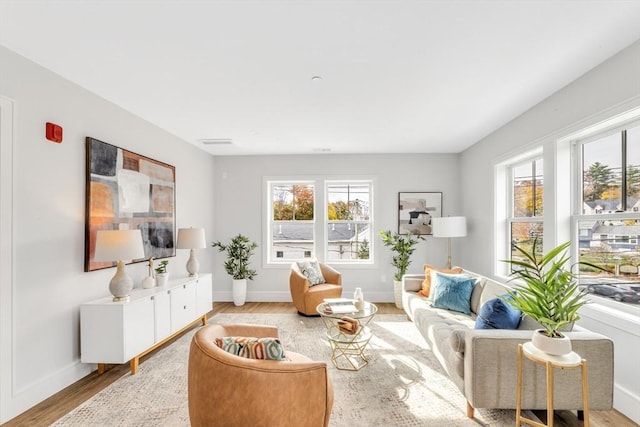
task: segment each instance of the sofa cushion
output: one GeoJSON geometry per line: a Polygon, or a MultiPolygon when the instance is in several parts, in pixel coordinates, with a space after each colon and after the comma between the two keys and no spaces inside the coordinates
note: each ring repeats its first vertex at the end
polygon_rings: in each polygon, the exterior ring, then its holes
{"type": "Polygon", "coordinates": [[[325,279],[320,268],[320,266],[317,260],[306,260],[304,261],[300,261],[297,263],[300,270],[302,274],[306,277],[308,281],[310,286],[325,283],[325,279]]]}
{"type": "Polygon", "coordinates": [[[482,306],[476,320],[475,329],[517,329],[520,323],[522,312],[519,310],[513,307],[507,302],[503,300],[506,296],[490,299],[482,306]]]}
{"type": "Polygon", "coordinates": [[[432,287],[433,299],[432,306],[438,308],[443,308],[468,314],[471,314],[470,305],[471,296],[476,279],[464,276],[447,274],[436,272],[432,279],[432,287]]]}
{"type": "Polygon", "coordinates": [[[234,355],[247,358],[254,359],[281,360],[285,360],[284,350],[278,338],[234,337],[223,337],[215,339],[216,345],[225,351],[234,355]]]}
{"type": "Polygon", "coordinates": [[[463,269],[459,267],[455,267],[450,269],[440,269],[428,264],[424,264],[425,277],[422,283],[422,289],[417,293],[420,295],[426,297],[430,297],[431,290],[432,284],[432,272],[440,272],[450,274],[457,274],[462,273],[463,269]]]}

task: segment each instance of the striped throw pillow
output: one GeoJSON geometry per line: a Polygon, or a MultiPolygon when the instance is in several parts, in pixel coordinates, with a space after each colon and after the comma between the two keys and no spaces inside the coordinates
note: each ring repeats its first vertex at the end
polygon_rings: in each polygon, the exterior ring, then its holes
{"type": "Polygon", "coordinates": [[[215,339],[216,345],[227,352],[238,356],[253,359],[280,360],[285,360],[284,350],[278,338],[235,337],[224,337],[215,339]]]}

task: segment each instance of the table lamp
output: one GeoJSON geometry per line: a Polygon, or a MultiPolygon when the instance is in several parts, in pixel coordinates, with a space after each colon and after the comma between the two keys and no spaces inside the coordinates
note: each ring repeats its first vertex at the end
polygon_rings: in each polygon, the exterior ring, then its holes
{"type": "Polygon", "coordinates": [[[205,232],[203,228],[182,228],[178,230],[177,245],[177,249],[190,249],[190,256],[186,264],[186,268],[190,276],[193,277],[198,275],[200,265],[199,262],[195,256],[194,249],[206,248],[207,247],[206,243],[205,232]]]}
{"type": "Polygon", "coordinates": [[[446,217],[432,218],[432,226],[433,236],[437,238],[448,238],[448,246],[447,269],[451,269],[452,264],[451,249],[451,237],[462,237],[466,236],[467,229],[466,224],[466,217],[460,216],[456,216],[454,217],[446,217]]]}
{"type": "Polygon", "coordinates": [[[128,301],[130,292],[133,288],[133,280],[126,273],[124,266],[126,261],[143,258],[145,257],[141,231],[139,230],[98,230],[96,238],[96,246],[94,256],[94,261],[117,261],[117,270],[110,282],[109,287],[110,292],[114,296],[113,301],[128,301]]]}

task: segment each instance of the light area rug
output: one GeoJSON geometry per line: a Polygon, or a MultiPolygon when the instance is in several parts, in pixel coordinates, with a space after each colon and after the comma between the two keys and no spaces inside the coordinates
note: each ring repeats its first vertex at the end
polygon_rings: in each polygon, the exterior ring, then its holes
{"type": "MultiPolygon", "coordinates": [[[[330,361],[331,349],[324,334],[325,328],[320,318],[308,318],[293,314],[231,314],[219,313],[209,318],[209,323],[244,323],[274,325],[279,328],[281,340],[285,348],[307,355],[315,360],[327,361],[334,388],[334,404],[330,421],[330,427],[420,426],[513,426],[515,422],[515,410],[476,409],[474,419],[466,418],[466,400],[446,375],[415,326],[402,315],[377,315],[370,324],[374,335],[366,352],[370,364],[355,372],[336,369],[330,361]]],[[[195,328],[168,345],[158,350],[140,365],[138,375],[127,374],[57,421],[53,426],[189,426],[187,395],[187,371],[189,344],[195,328]]],[[[530,411],[522,415],[535,418],[530,411]]]]}

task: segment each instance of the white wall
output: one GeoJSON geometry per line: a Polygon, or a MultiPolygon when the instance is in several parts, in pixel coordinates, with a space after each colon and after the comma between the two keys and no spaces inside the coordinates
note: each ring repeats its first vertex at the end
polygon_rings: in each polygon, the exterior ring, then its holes
{"type": "MultiPolygon", "coordinates": [[[[262,249],[267,245],[263,240],[263,177],[348,176],[376,176],[378,185],[375,189],[375,225],[373,238],[377,255],[375,265],[368,267],[350,267],[341,265],[337,267],[343,274],[344,295],[352,295],[356,287],[362,288],[366,298],[372,301],[393,302],[393,268],[391,264],[391,252],[381,244],[377,232],[386,228],[397,232],[398,208],[398,192],[419,191],[443,191],[443,215],[454,215],[460,213],[458,166],[458,155],[447,154],[379,155],[329,155],[290,156],[219,157],[215,159],[216,170],[215,187],[215,214],[216,218],[215,239],[225,241],[240,232],[257,241],[262,249]]],[[[252,265],[259,273],[253,282],[249,282],[247,300],[252,301],[290,301],[289,280],[289,265],[265,268],[260,256],[255,256],[252,265]]],[[[443,266],[446,260],[446,241],[429,237],[418,244],[409,272],[420,272],[425,261],[443,266]]],[[[214,271],[214,300],[231,301],[231,278],[225,274],[222,264],[225,254],[216,252],[214,271]]]]}
{"type": "MultiPolygon", "coordinates": [[[[640,104],[640,40],[624,50],[462,153],[460,167],[462,177],[461,188],[464,214],[468,217],[469,234],[462,252],[463,265],[474,271],[490,276],[494,275],[495,245],[493,220],[495,216],[494,167],[497,162],[520,152],[556,139],[620,113],[640,104]]],[[[640,345],[640,320],[632,316],[616,326],[597,321],[597,307],[585,307],[583,315],[589,319],[588,328],[607,335],[615,339],[615,407],[636,422],[640,422],[640,382],[635,355],[640,345]]],[[[545,212],[554,210],[554,206],[546,205],[545,212]]],[[[558,194],[558,198],[567,198],[566,194],[558,194]]]]}
{"type": "MultiPolygon", "coordinates": [[[[89,373],[92,367],[80,363],[79,322],[79,304],[108,294],[108,283],[116,269],[109,269],[87,273],[83,272],[84,245],[85,161],[85,137],[90,136],[176,166],[176,203],[177,227],[201,226],[206,228],[208,238],[213,237],[214,220],[213,157],[174,136],[7,50],[0,46],[0,94],[13,100],[15,125],[13,142],[2,139],[2,144],[13,143],[12,176],[2,176],[3,183],[8,182],[13,191],[13,207],[3,205],[3,218],[12,213],[12,270],[10,283],[2,282],[3,295],[11,295],[0,302],[3,315],[10,313],[10,324],[2,323],[2,355],[9,355],[0,362],[11,372],[11,379],[3,375],[1,385],[2,412],[0,422],[4,422],[89,373]],[[64,127],[64,142],[56,145],[45,140],[45,124],[48,120],[64,127]]],[[[177,274],[184,272],[188,251],[179,250],[177,257],[170,259],[170,270],[177,274]]],[[[144,263],[126,267],[137,285],[147,272],[144,263]]],[[[211,249],[199,252],[202,272],[212,269],[211,249]]]]}

